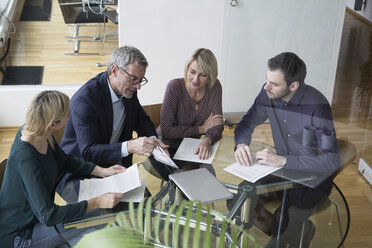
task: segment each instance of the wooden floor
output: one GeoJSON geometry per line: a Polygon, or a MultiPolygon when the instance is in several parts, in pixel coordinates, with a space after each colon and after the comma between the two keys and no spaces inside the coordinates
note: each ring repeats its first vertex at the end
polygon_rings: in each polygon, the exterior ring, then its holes
{"type": "MultiPolygon", "coordinates": [[[[355,144],[358,150],[358,156],[354,164],[352,164],[336,177],[335,181],[344,193],[349,204],[351,215],[351,224],[345,247],[372,247],[372,188],[357,171],[358,160],[361,156],[372,166],[372,28],[354,17],[347,12],[345,19],[332,105],[336,128],[338,137],[349,140],[355,144]]],[[[108,59],[112,50],[117,46],[117,40],[106,42],[104,46],[100,43],[84,42],[81,46],[81,52],[100,52],[100,56],[67,56],[63,53],[73,52],[74,44],[67,42],[64,36],[72,34],[72,27],[67,26],[64,22],[57,0],[53,0],[51,22],[16,22],[17,34],[13,35],[10,55],[7,60],[7,65],[40,65],[45,67],[43,84],[83,83],[104,69],[95,67],[96,62],[102,63],[108,59]]],[[[0,128],[0,158],[7,157],[17,128],[0,128]]],[[[254,139],[272,144],[271,133],[268,125],[263,125],[254,132],[254,139]]],[[[159,187],[159,181],[143,172],[151,192],[156,192],[159,187]]],[[[93,34],[97,33],[100,29],[89,27],[82,27],[81,32],[93,34]]],[[[107,32],[115,31],[116,25],[108,23],[107,32]]],[[[225,128],[225,135],[232,135],[234,130],[225,128]]]]}

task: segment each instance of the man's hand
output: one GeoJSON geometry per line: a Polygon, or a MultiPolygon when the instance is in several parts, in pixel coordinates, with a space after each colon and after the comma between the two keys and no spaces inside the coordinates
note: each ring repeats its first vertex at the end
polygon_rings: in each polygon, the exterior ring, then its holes
{"type": "Polygon", "coordinates": [[[95,198],[88,200],[87,211],[89,211],[98,208],[112,208],[116,206],[123,197],[123,194],[121,193],[105,193],[95,198]]]}
{"type": "Polygon", "coordinates": [[[158,146],[159,146],[163,149],[165,153],[167,153],[168,156],[170,156],[169,151],[168,152],[169,145],[164,144],[162,141],[156,138],[153,138],[158,146]]]}
{"type": "Polygon", "coordinates": [[[211,142],[210,138],[206,137],[202,142],[197,148],[195,152],[195,154],[199,154],[199,159],[203,160],[208,159],[211,155],[211,142]]]}
{"type": "Polygon", "coordinates": [[[135,139],[127,142],[128,152],[149,157],[153,151],[157,143],[156,143],[155,139],[150,138],[146,137],[141,137],[136,139],[135,139]]]}
{"type": "Polygon", "coordinates": [[[223,125],[223,116],[219,114],[213,115],[211,113],[207,120],[206,120],[202,126],[199,126],[199,133],[201,134],[205,133],[211,128],[218,125],[223,125]]]}
{"type": "Polygon", "coordinates": [[[91,175],[97,176],[100,177],[105,177],[120,173],[124,172],[126,169],[126,168],[122,166],[117,164],[107,168],[105,168],[98,166],[98,165],[94,167],[93,172],[92,170],[91,175]]]}
{"type": "Polygon", "coordinates": [[[156,146],[157,145],[161,146],[167,153],[168,151],[166,150],[169,146],[164,144],[162,141],[156,138],[141,137],[136,139],[127,142],[128,150],[129,153],[133,153],[149,157],[153,151],[156,146]]]}
{"type": "Polygon", "coordinates": [[[235,160],[241,165],[247,166],[251,166],[253,163],[253,157],[250,148],[247,144],[243,143],[242,143],[237,146],[237,147],[234,154],[235,156],[235,160]]]}
{"type": "Polygon", "coordinates": [[[258,163],[263,164],[265,164],[278,167],[284,167],[285,163],[286,163],[286,159],[284,156],[280,156],[274,153],[270,150],[266,148],[265,149],[256,153],[256,158],[258,163]]]}

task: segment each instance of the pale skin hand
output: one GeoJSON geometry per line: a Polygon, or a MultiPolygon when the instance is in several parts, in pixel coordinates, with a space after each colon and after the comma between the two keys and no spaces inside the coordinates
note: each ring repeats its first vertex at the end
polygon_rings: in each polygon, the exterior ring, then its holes
{"type": "Polygon", "coordinates": [[[265,149],[256,153],[256,158],[259,164],[265,164],[278,167],[284,167],[286,160],[284,156],[281,156],[276,154],[270,150],[266,148],[265,149]]]}
{"type": "Polygon", "coordinates": [[[204,124],[198,127],[199,133],[199,134],[203,134],[205,133],[211,128],[218,125],[223,125],[223,116],[219,114],[214,115],[211,113],[207,120],[204,123],[204,124]]]}
{"type": "Polygon", "coordinates": [[[247,166],[251,166],[253,163],[253,156],[251,151],[249,145],[245,144],[246,143],[242,143],[237,146],[237,147],[234,154],[235,155],[235,159],[240,165],[247,166]]]}
{"type": "MultiPolygon", "coordinates": [[[[87,211],[89,211],[98,208],[112,208],[116,206],[118,202],[122,199],[123,195],[122,193],[106,193],[95,198],[88,200],[87,211]]],[[[99,166],[95,166],[91,174],[92,175],[100,177],[105,177],[124,172],[126,168],[122,166],[117,164],[112,166],[108,168],[104,168],[99,166]]]]}
{"type": "Polygon", "coordinates": [[[195,152],[195,154],[199,154],[199,159],[203,160],[208,159],[211,155],[211,143],[212,143],[209,137],[206,137],[202,142],[197,148],[195,152]]]}
{"type": "Polygon", "coordinates": [[[123,197],[123,194],[121,193],[106,193],[94,198],[87,201],[87,211],[88,211],[99,208],[112,208],[116,206],[123,197]]]}
{"type": "Polygon", "coordinates": [[[100,177],[105,177],[110,176],[115,174],[124,172],[126,169],[126,168],[122,166],[117,164],[107,168],[104,168],[99,166],[95,166],[91,174],[92,175],[100,177]]]}
{"type": "Polygon", "coordinates": [[[133,153],[149,157],[153,151],[157,144],[161,147],[166,150],[169,146],[164,144],[162,141],[156,138],[141,137],[136,139],[127,142],[128,150],[129,153],[133,153]]]}

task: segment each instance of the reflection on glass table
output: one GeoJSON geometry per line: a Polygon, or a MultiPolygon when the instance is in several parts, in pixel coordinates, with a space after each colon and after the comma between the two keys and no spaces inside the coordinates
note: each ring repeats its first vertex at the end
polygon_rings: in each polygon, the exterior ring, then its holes
{"type": "MultiPolygon", "coordinates": [[[[217,211],[224,212],[226,217],[234,220],[234,222],[250,232],[262,246],[269,244],[273,247],[281,247],[279,240],[286,229],[294,231],[289,233],[296,238],[296,246],[307,247],[309,243],[313,247],[337,247],[342,243],[347,234],[349,223],[349,215],[347,203],[340,190],[334,185],[330,195],[321,200],[317,206],[310,211],[306,210],[299,212],[284,214],[286,208],[279,208],[281,205],[285,207],[287,190],[303,188],[306,192],[306,187],[316,187],[323,182],[330,175],[314,172],[292,171],[280,170],[265,178],[255,183],[244,182],[241,178],[224,171],[225,168],[235,162],[233,150],[234,146],[234,138],[229,136],[224,136],[213,162],[213,166],[216,172],[216,176],[219,181],[224,182],[226,187],[237,195],[233,201],[216,202],[214,205],[217,211]],[[293,225],[293,227],[288,219],[296,219],[292,216],[298,216],[297,226],[293,225]],[[266,201],[265,199],[272,195],[277,196],[275,200],[266,201]]],[[[273,149],[273,148],[265,144],[253,141],[251,145],[252,153],[266,148],[273,149]]],[[[193,180],[190,184],[199,185],[197,181],[193,180]]]]}
{"type": "MultiPolygon", "coordinates": [[[[238,190],[243,193],[248,188],[247,194],[255,195],[255,197],[248,197],[243,205],[240,221],[248,223],[246,227],[251,227],[250,234],[254,233],[255,238],[263,245],[267,243],[269,237],[252,223],[254,216],[254,209],[258,206],[254,202],[256,197],[272,194],[283,195],[282,200],[278,199],[276,201],[264,203],[266,209],[273,214],[277,208],[281,205],[286,191],[284,189],[303,187],[316,187],[328,176],[315,172],[302,172],[297,173],[281,169],[274,173],[273,178],[277,178],[277,183],[267,183],[262,179],[265,183],[247,184],[241,184],[238,190]]],[[[309,218],[315,227],[315,234],[311,242],[311,247],[337,247],[342,244],[348,232],[350,217],[347,203],[342,193],[334,183],[330,196],[327,197],[316,206],[315,211],[309,218]]],[[[232,185],[239,185],[242,181],[242,179],[224,171],[224,168],[235,162],[233,150],[235,144],[234,137],[228,136],[224,136],[219,149],[213,162],[213,166],[216,171],[217,179],[223,182],[231,189],[237,189],[232,185]]],[[[273,147],[253,140],[250,146],[252,152],[256,152],[266,148],[270,149],[274,151],[273,147]]],[[[235,209],[231,209],[229,214],[233,217],[232,213],[235,209]]],[[[344,151],[340,148],[340,152],[344,151]]]]}

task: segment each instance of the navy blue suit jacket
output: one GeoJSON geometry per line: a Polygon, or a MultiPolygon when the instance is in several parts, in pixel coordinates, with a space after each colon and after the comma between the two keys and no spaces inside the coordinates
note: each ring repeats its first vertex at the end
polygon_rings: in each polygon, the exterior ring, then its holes
{"type": "Polygon", "coordinates": [[[107,76],[106,72],[102,72],[90,80],[77,91],[71,99],[70,114],[60,146],[67,154],[71,154],[80,157],[104,167],[108,167],[115,164],[120,164],[127,167],[132,165],[132,153],[127,157],[122,158],[121,153],[121,142],[131,140],[133,131],[137,132],[139,136],[157,136],[156,131],[152,122],[143,109],[138,100],[136,92],[131,99],[123,99],[126,114],[124,122],[124,127],[118,143],[109,144],[113,127],[113,110],[107,76]]]}

